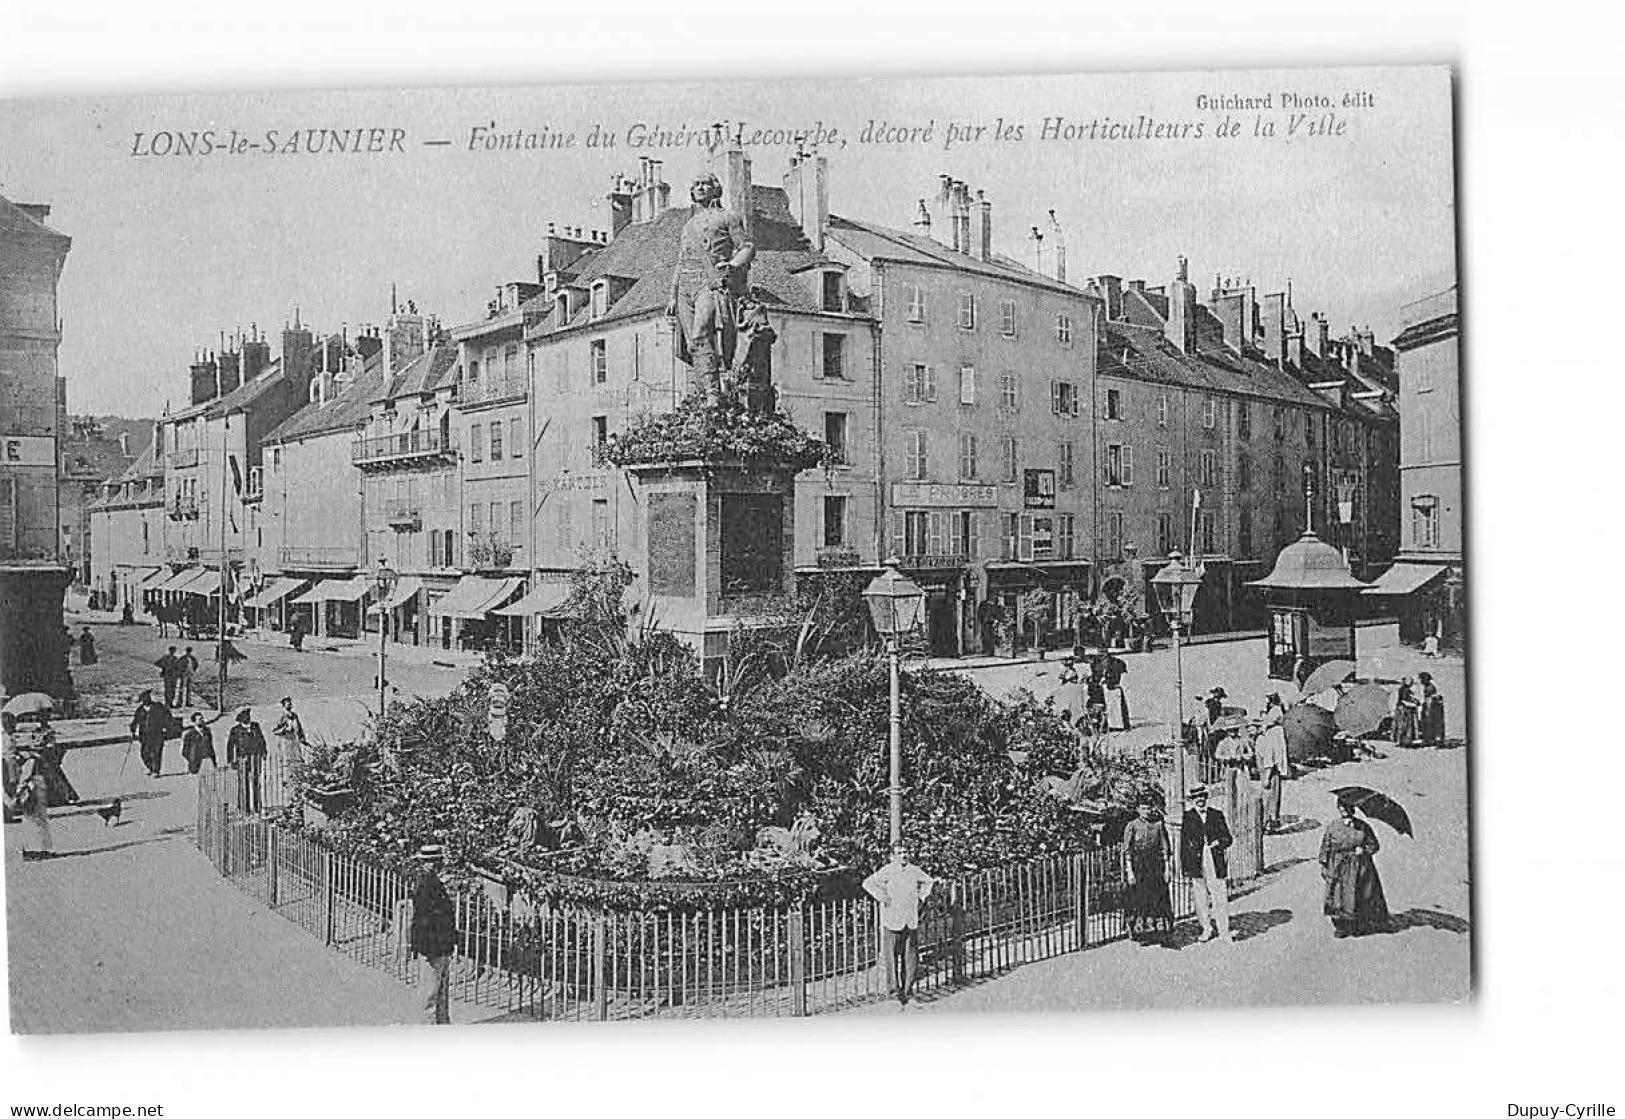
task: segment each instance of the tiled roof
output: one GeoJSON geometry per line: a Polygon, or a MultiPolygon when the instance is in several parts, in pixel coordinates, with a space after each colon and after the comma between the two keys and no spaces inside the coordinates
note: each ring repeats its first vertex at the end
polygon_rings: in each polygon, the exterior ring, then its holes
{"type": "Polygon", "coordinates": [[[892,229],[868,222],[832,214],[829,219],[828,233],[863,257],[896,261],[919,265],[948,268],[1004,280],[1038,286],[1080,298],[1088,298],[1083,291],[1044,275],[1010,258],[997,254],[985,261],[942,245],[926,236],[892,229]]]}
{"type": "Polygon", "coordinates": [[[374,403],[433,392],[455,379],[454,370],[457,354],[456,346],[440,344],[433,347],[415,359],[397,373],[390,384],[379,377],[369,400],[374,403]]]}
{"type": "MultiPolygon", "coordinates": [[[[528,336],[535,337],[592,321],[596,325],[664,309],[669,299],[680,234],[692,212],[692,207],[670,208],[651,221],[629,226],[609,243],[583,257],[571,287],[588,287],[599,279],[619,279],[631,283],[600,319],[590,321],[590,307],[582,306],[567,325],[554,322],[556,311],[551,298],[541,295],[525,303],[528,336]]],[[[787,205],[781,211],[774,198],[783,194],[773,188],[758,188],[755,193],[758,203],[752,226],[752,241],[757,251],[750,272],[752,297],[768,305],[818,311],[814,296],[793,273],[828,259],[810,248],[799,226],[789,222],[787,205]]]]}
{"type": "Polygon", "coordinates": [[[351,430],[364,424],[370,415],[370,403],[382,387],[381,358],[376,354],[368,362],[361,376],[343,388],[324,404],[308,403],[262,438],[264,442],[282,442],[306,439],[325,434],[351,430]]]}
{"type": "Polygon", "coordinates": [[[252,380],[239,385],[236,389],[201,406],[206,418],[215,418],[246,409],[267,393],[276,389],[282,382],[282,363],[279,357],[252,380]]]}
{"type": "Polygon", "coordinates": [[[1196,352],[1189,355],[1178,350],[1155,328],[1117,321],[1106,322],[1096,372],[1101,376],[1113,376],[1262,399],[1299,406],[1327,407],[1325,400],[1290,376],[1266,362],[1240,356],[1222,344],[1199,336],[1196,352]]]}
{"type": "Polygon", "coordinates": [[[157,458],[155,447],[150,442],[124,472],[113,480],[120,483],[139,481],[149,477],[163,475],[162,465],[157,458]]]}

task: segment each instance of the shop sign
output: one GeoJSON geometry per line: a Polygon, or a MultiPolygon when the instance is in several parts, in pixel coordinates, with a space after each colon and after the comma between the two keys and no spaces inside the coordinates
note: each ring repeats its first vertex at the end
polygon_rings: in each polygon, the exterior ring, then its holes
{"type": "Polygon", "coordinates": [[[1056,486],[1055,481],[1055,471],[1051,469],[1027,469],[1024,473],[1024,507],[1029,508],[1051,509],[1055,507],[1056,486]]]}

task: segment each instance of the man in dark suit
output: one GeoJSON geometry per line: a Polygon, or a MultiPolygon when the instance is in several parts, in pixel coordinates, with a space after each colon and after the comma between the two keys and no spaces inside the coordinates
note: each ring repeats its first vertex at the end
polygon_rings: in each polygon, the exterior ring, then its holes
{"type": "Polygon", "coordinates": [[[420,1020],[427,1024],[449,1024],[450,963],[457,941],[454,906],[437,872],[446,857],[442,845],[423,845],[414,857],[420,866],[414,887],[410,933],[411,953],[424,958],[423,987],[424,998],[420,1020]]]}
{"type": "Polygon", "coordinates": [[[1180,870],[1192,883],[1202,942],[1216,937],[1227,942],[1233,939],[1229,928],[1226,851],[1232,843],[1232,836],[1223,812],[1208,807],[1208,792],[1199,786],[1190,792],[1191,807],[1184,812],[1180,835],[1180,870]]]}

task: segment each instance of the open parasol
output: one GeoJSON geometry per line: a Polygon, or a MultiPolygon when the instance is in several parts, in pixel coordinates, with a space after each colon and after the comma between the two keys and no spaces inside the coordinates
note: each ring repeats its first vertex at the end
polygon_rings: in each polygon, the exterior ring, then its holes
{"type": "Polygon", "coordinates": [[[1384,793],[1362,786],[1347,786],[1334,789],[1333,793],[1341,801],[1345,799],[1351,800],[1356,808],[1368,818],[1379,820],[1403,835],[1414,837],[1411,822],[1404,808],[1384,793]]]}
{"type": "Polygon", "coordinates": [[[19,718],[35,715],[41,712],[50,712],[54,710],[55,704],[51,696],[36,691],[18,695],[8,700],[0,710],[19,718]]]}
{"type": "Polygon", "coordinates": [[[1283,723],[1289,759],[1300,761],[1326,754],[1337,729],[1332,712],[1315,704],[1299,703],[1288,709],[1283,719],[1283,723]]]}
{"type": "Polygon", "coordinates": [[[1216,731],[1231,731],[1243,729],[1248,725],[1248,720],[1245,714],[1237,712],[1224,714],[1212,724],[1212,729],[1216,731]]]}
{"type": "Polygon", "coordinates": [[[1390,712],[1391,703],[1386,690],[1375,684],[1360,684],[1351,688],[1340,696],[1336,705],[1334,718],[1337,728],[1345,733],[1358,736],[1366,734],[1377,729],[1390,712]]]}
{"type": "Polygon", "coordinates": [[[1305,679],[1300,692],[1305,697],[1312,696],[1330,689],[1344,682],[1356,673],[1357,669],[1355,662],[1346,660],[1331,660],[1316,669],[1305,679]]]}

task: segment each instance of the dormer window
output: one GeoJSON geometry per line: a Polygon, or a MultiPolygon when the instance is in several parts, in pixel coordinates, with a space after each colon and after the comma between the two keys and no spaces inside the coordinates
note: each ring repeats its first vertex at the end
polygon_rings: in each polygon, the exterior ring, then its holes
{"type": "Polygon", "coordinates": [[[822,297],[822,307],[823,311],[840,313],[846,310],[845,301],[844,278],[840,271],[829,270],[822,273],[821,285],[822,297]]]}
{"type": "Polygon", "coordinates": [[[566,290],[560,290],[555,297],[556,325],[561,328],[569,324],[571,316],[570,293],[566,290]]]}
{"type": "Polygon", "coordinates": [[[607,313],[609,305],[608,281],[599,280],[593,284],[591,290],[591,319],[596,320],[603,318],[607,313]]]}

